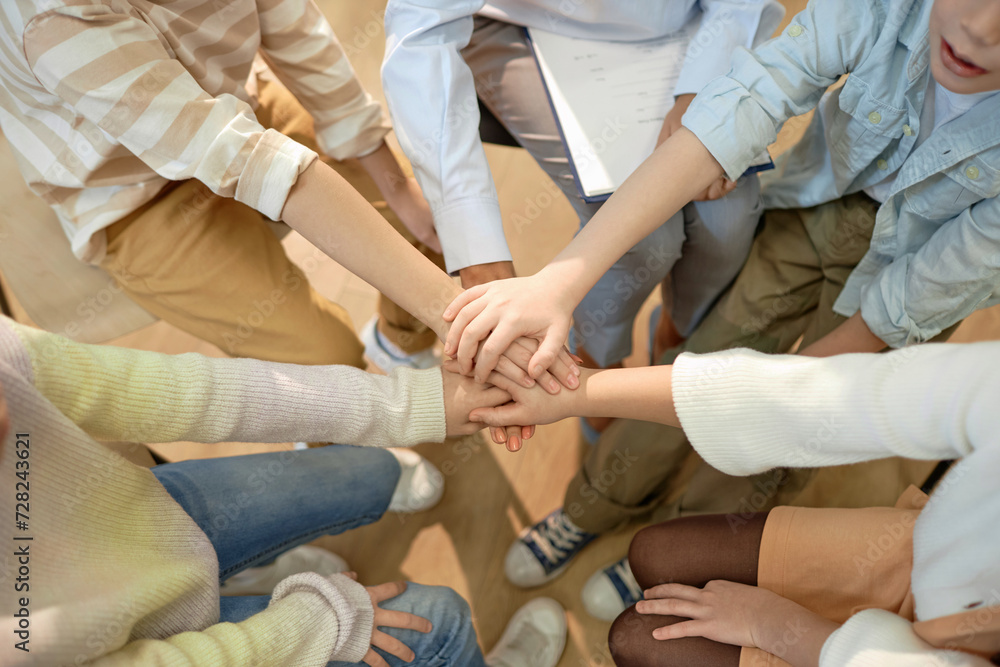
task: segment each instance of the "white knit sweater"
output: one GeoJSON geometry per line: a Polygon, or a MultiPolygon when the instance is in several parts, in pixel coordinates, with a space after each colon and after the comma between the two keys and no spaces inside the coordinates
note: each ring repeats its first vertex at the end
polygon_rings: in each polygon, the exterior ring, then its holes
{"type": "Polygon", "coordinates": [[[93,438],[161,442],[176,440],[276,442],[310,440],[381,446],[440,441],[446,436],[441,371],[398,371],[389,378],[346,367],[308,367],[240,359],[211,359],[195,354],[172,356],[108,347],[83,345],[0,318],[0,377],[10,414],[10,432],[0,445],[0,515],[3,521],[0,584],[0,666],[122,665],[319,667],[331,660],[360,661],[369,646],[374,616],[365,588],[343,576],[293,575],[279,584],[267,609],[241,623],[219,624],[218,563],[209,539],[148,471],[127,462],[93,438]],[[16,649],[22,607],[28,609],[29,653],[16,649]],[[28,548],[26,589],[14,591],[21,564],[14,552],[28,548]],[[28,484],[29,508],[16,507],[15,484],[28,484]],[[17,508],[28,514],[27,531],[13,528],[17,508]]]}
{"type": "MultiPolygon", "coordinates": [[[[928,344],[882,354],[855,354],[821,359],[798,356],[773,356],[742,350],[678,357],[673,370],[673,391],[679,418],[694,447],[707,462],[727,474],[748,475],[779,466],[828,466],[898,456],[920,459],[961,459],[941,482],[915,525],[912,583],[918,621],[964,612],[966,608],[1000,606],[1000,342],[964,345],[928,344]]],[[[823,646],[820,667],[931,667],[935,665],[987,666],[988,662],[965,654],[934,650],[915,635],[911,624],[888,612],[867,609],[848,620],[823,646]]]]}

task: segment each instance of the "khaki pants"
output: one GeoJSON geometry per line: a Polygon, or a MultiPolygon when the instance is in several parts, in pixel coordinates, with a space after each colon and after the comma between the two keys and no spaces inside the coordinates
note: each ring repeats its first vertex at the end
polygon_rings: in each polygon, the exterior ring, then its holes
{"type": "MultiPolygon", "coordinates": [[[[150,312],[177,327],[214,344],[233,356],[303,364],[341,364],[364,368],[363,349],[346,310],[316,293],[301,269],[290,261],[264,215],[234,200],[215,195],[197,179],[169,184],[155,199],[107,229],[108,253],[100,266],[117,278],[126,294],[150,312]]],[[[277,130],[317,151],[311,118],[284,86],[274,81],[260,81],[258,118],[263,125],[277,130]]],[[[383,296],[380,302],[380,332],[408,353],[424,349],[435,343],[435,333],[383,296]]],[[[378,189],[357,161],[327,161],[399,231],[442,268],[444,259],[421,244],[416,243],[383,200],[378,189]]]]}
{"type": "MultiPolygon", "coordinates": [[[[850,273],[869,248],[878,204],[861,193],[812,208],[767,211],[763,230],[756,239],[747,262],[733,284],[683,345],[666,353],[660,363],[669,364],[682,352],[706,353],[743,346],[768,353],[787,353],[801,337],[802,348],[826,335],[846,319],[831,310],[850,273]]],[[[683,494],[669,503],[665,503],[677,481],[677,474],[693,450],[680,429],[646,422],[618,420],[603,434],[565,494],[564,509],[581,528],[591,533],[602,533],[618,527],[634,517],[652,515],[657,522],[692,514],[764,511],[781,504],[791,504],[813,476],[809,469],[780,469],[747,478],[729,477],[701,461],[683,494]]],[[[947,339],[954,327],[941,334],[937,340],[947,339]]]]}

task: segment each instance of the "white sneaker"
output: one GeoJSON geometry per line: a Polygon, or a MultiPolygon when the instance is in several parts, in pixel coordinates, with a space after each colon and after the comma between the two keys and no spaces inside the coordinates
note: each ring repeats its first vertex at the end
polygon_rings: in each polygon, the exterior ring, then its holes
{"type": "Polygon", "coordinates": [[[220,593],[224,596],[255,595],[270,595],[278,583],[289,576],[300,573],[313,572],[325,576],[348,571],[349,567],[346,561],[339,556],[319,547],[303,544],[280,555],[271,564],[259,567],[249,568],[238,573],[229,578],[220,587],[220,593]]]}
{"type": "Polygon", "coordinates": [[[486,664],[490,667],[556,667],[566,645],[567,625],[564,611],[559,603],[552,599],[543,597],[532,600],[518,610],[511,619],[499,641],[485,658],[486,664]]]}
{"type": "Polygon", "coordinates": [[[412,450],[392,448],[387,451],[397,459],[401,468],[401,474],[387,511],[399,513],[411,513],[427,510],[438,504],[444,494],[444,476],[431,462],[412,450]]]}
{"type": "Polygon", "coordinates": [[[595,572],[588,580],[582,590],[581,596],[585,608],[590,615],[600,620],[612,622],[626,609],[642,599],[643,593],[631,571],[626,557],[595,572]]]}
{"type": "Polygon", "coordinates": [[[509,582],[521,588],[532,588],[548,583],[561,575],[580,551],[598,536],[588,533],[574,524],[568,514],[559,508],[537,523],[522,530],[517,539],[512,543],[505,557],[505,574],[509,582]]]}
{"type": "Polygon", "coordinates": [[[393,343],[387,340],[377,331],[378,315],[376,315],[361,329],[360,338],[365,346],[365,355],[377,366],[386,373],[391,373],[396,367],[405,367],[413,369],[426,369],[440,365],[441,361],[433,346],[425,350],[410,354],[406,353],[393,343]]]}

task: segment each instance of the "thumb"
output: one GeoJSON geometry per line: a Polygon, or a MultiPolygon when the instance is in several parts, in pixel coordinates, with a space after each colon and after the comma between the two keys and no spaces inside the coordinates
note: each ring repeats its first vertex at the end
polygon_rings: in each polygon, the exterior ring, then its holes
{"type": "Polygon", "coordinates": [[[470,413],[470,421],[475,422],[482,423],[489,426],[497,427],[513,425],[518,425],[525,423],[524,408],[517,404],[508,404],[502,406],[490,408],[478,408],[470,413]]]}

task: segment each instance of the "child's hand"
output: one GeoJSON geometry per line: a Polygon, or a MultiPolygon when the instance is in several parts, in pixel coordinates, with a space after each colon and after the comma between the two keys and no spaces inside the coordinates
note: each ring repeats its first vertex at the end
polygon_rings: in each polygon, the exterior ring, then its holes
{"type": "Polygon", "coordinates": [[[687,637],[703,637],[720,643],[757,648],[774,653],[784,646],[783,656],[793,664],[816,664],[823,644],[839,625],[767,589],[721,580],[707,582],[703,589],[677,584],[663,584],[645,591],[644,600],[636,604],[636,612],[689,619],[655,629],[652,634],[655,639],[666,640],[687,637]],[[794,642],[789,640],[789,630],[793,631],[794,642]]]}
{"type": "Polygon", "coordinates": [[[442,252],[441,244],[435,228],[432,213],[415,179],[411,177],[407,177],[401,180],[395,180],[386,195],[386,202],[397,215],[407,228],[418,240],[438,253],[442,252]]]}
{"type": "Polygon", "coordinates": [[[376,647],[398,658],[404,662],[411,662],[416,657],[412,649],[396,638],[382,631],[379,627],[407,629],[426,634],[432,631],[433,627],[429,620],[410,613],[380,608],[380,603],[398,596],[406,591],[407,585],[403,580],[366,588],[371,599],[374,610],[374,618],[370,648],[362,659],[363,663],[373,667],[388,667],[388,662],[373,649],[376,647]]]}
{"type": "MultiPolygon", "coordinates": [[[[549,394],[537,386],[528,388],[511,381],[507,378],[495,372],[489,376],[489,382],[511,395],[512,401],[495,407],[487,406],[473,410],[469,417],[471,421],[495,427],[506,427],[519,424],[549,424],[571,416],[580,414],[580,406],[584,391],[562,392],[558,394],[549,394]]],[[[586,379],[592,371],[584,370],[582,380],[586,379]]]]}
{"type": "Polygon", "coordinates": [[[478,408],[499,406],[510,401],[509,393],[492,385],[477,383],[473,379],[442,368],[447,437],[452,437],[468,435],[478,432],[485,426],[481,423],[474,423],[469,420],[469,413],[478,408]]]}
{"type": "Polygon", "coordinates": [[[482,383],[496,367],[500,357],[520,336],[539,340],[539,347],[531,356],[528,366],[529,376],[538,379],[556,362],[568,337],[573,306],[539,276],[498,281],[474,287],[460,294],[443,313],[444,320],[453,322],[445,342],[445,354],[457,358],[463,374],[471,372],[475,361],[475,377],[482,383]]]}

